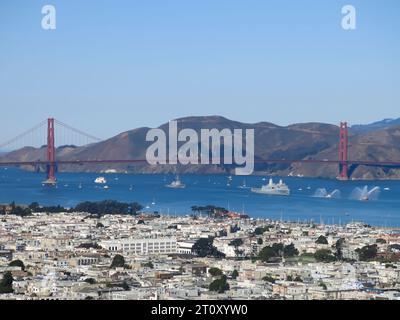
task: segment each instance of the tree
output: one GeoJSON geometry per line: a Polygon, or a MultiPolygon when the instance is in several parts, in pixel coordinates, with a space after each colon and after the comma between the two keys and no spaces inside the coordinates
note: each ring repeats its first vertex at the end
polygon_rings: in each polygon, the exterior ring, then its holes
{"type": "Polygon", "coordinates": [[[273,260],[277,258],[281,258],[282,256],[287,257],[291,257],[295,256],[299,254],[298,250],[295,248],[294,244],[291,244],[286,246],[281,243],[275,243],[271,246],[267,246],[262,249],[259,254],[259,257],[262,261],[267,262],[273,260]]]}
{"type": "Polygon", "coordinates": [[[268,246],[265,246],[259,253],[259,257],[262,261],[267,262],[271,260],[273,258],[277,257],[277,255],[275,251],[274,251],[272,247],[268,246]]]}
{"type": "Polygon", "coordinates": [[[219,236],[222,237],[226,237],[227,235],[227,231],[224,229],[223,229],[219,231],[219,236]]]}
{"type": "Polygon", "coordinates": [[[106,287],[111,288],[117,287],[122,288],[126,291],[128,291],[130,288],[129,284],[125,281],[122,282],[114,283],[107,282],[106,287]]]}
{"type": "Polygon", "coordinates": [[[99,221],[96,225],[96,228],[104,228],[104,225],[100,222],[99,221]]]}
{"type": "Polygon", "coordinates": [[[93,278],[86,278],[84,281],[89,284],[91,284],[91,285],[96,283],[96,280],[93,278]]]}
{"type": "Polygon", "coordinates": [[[143,206],[136,202],[130,203],[124,203],[113,200],[103,200],[105,201],[91,202],[87,201],[78,204],[74,209],[74,211],[81,212],[85,212],[99,216],[107,214],[136,215],[139,211],[143,209],[143,206]]]}
{"type": "Polygon", "coordinates": [[[376,240],[376,243],[382,244],[386,244],[387,243],[385,239],[379,238],[376,240]]]}
{"type": "Polygon", "coordinates": [[[269,231],[269,227],[267,226],[263,226],[265,227],[257,227],[254,232],[255,235],[262,235],[264,232],[269,231]]]}
{"type": "Polygon", "coordinates": [[[314,254],[314,258],[319,262],[332,262],[336,260],[335,256],[332,254],[331,250],[327,249],[318,249],[314,254]]]}
{"type": "Polygon", "coordinates": [[[34,212],[38,212],[38,211],[40,207],[39,203],[37,202],[33,202],[29,205],[29,209],[33,210],[31,211],[34,212]]]}
{"type": "Polygon", "coordinates": [[[136,202],[132,202],[134,203],[131,203],[130,208],[129,207],[130,211],[129,213],[135,215],[143,209],[143,206],[140,204],[136,202]]]}
{"type": "Polygon", "coordinates": [[[194,205],[190,207],[192,208],[191,209],[194,214],[193,216],[196,217],[196,213],[202,212],[201,211],[200,209],[201,207],[194,205]]]}
{"type": "Polygon", "coordinates": [[[130,288],[127,282],[125,281],[123,281],[121,285],[121,286],[125,291],[129,291],[130,289],[130,288]]]}
{"type": "Polygon", "coordinates": [[[290,244],[290,245],[285,246],[283,252],[285,257],[291,257],[296,256],[300,253],[299,252],[295,247],[294,244],[290,244]]]}
{"type": "Polygon", "coordinates": [[[263,243],[263,239],[262,238],[258,238],[257,240],[257,244],[260,245],[264,244],[263,243]]]}
{"type": "Polygon", "coordinates": [[[214,268],[210,268],[208,272],[214,277],[217,276],[221,276],[223,274],[222,270],[221,270],[218,268],[212,267],[214,268]]]}
{"type": "Polygon", "coordinates": [[[237,279],[237,278],[239,275],[238,271],[235,269],[234,269],[231,275],[232,279],[237,279]]]}
{"type": "Polygon", "coordinates": [[[320,235],[316,241],[317,244],[328,244],[328,241],[326,237],[322,235],[320,235]]]}
{"type": "Polygon", "coordinates": [[[320,288],[321,286],[323,290],[327,290],[327,287],[325,283],[321,281],[319,284],[320,288]]]}
{"type": "Polygon", "coordinates": [[[338,260],[342,260],[343,258],[343,248],[345,241],[345,239],[343,238],[341,238],[337,240],[334,246],[334,247],[336,250],[336,251],[335,255],[338,260]]]}
{"type": "Polygon", "coordinates": [[[228,244],[231,246],[233,246],[237,248],[238,247],[242,245],[243,245],[243,240],[239,238],[233,240],[228,244]]]}
{"type": "Polygon", "coordinates": [[[145,262],[144,267],[149,267],[147,268],[153,269],[154,267],[153,263],[150,261],[146,263],[145,262]]]}
{"type": "Polygon", "coordinates": [[[90,242],[86,243],[82,243],[77,246],[77,248],[90,249],[90,248],[97,249],[101,249],[101,246],[97,244],[99,243],[94,242],[92,243],[93,242],[90,242]]]}
{"type": "Polygon", "coordinates": [[[377,255],[377,245],[375,244],[373,245],[367,245],[361,248],[357,249],[356,248],[356,252],[358,253],[360,261],[370,261],[375,259],[377,255]]]}
{"type": "Polygon", "coordinates": [[[197,254],[200,257],[204,257],[208,256],[212,252],[213,244],[213,239],[209,238],[199,238],[201,239],[197,240],[193,246],[193,252],[197,254]]]}
{"type": "Polygon", "coordinates": [[[193,246],[193,252],[199,256],[199,257],[203,257],[210,256],[217,258],[221,258],[225,256],[223,253],[219,252],[215,246],[213,246],[213,238],[199,238],[201,239],[197,240],[193,246]]]}
{"type": "Polygon", "coordinates": [[[22,271],[23,270],[24,271],[25,270],[25,266],[23,262],[20,260],[14,260],[10,262],[9,265],[10,266],[16,267],[20,267],[22,271]]]}
{"type": "Polygon", "coordinates": [[[222,275],[221,278],[214,280],[209,286],[209,290],[212,291],[220,293],[224,293],[226,291],[230,289],[230,287],[228,283],[227,282],[227,277],[224,275],[222,275]]]}
{"type": "Polygon", "coordinates": [[[11,272],[5,272],[2,280],[0,283],[0,294],[12,293],[13,291],[12,284],[14,279],[13,278],[11,272]]]}
{"type": "MultiPolygon", "coordinates": [[[[23,217],[26,216],[30,216],[32,213],[31,209],[28,207],[22,207],[15,204],[15,202],[12,202],[10,205],[11,210],[8,212],[10,215],[14,215],[23,217]]],[[[4,208],[4,213],[6,213],[6,211],[4,208]]]]}
{"type": "Polygon", "coordinates": [[[125,260],[123,256],[118,254],[114,256],[111,266],[111,268],[124,267],[125,265],[125,260]]]}
{"type": "Polygon", "coordinates": [[[267,275],[263,277],[262,280],[270,283],[275,283],[276,279],[269,275],[267,275]]]}
{"type": "Polygon", "coordinates": [[[303,280],[298,274],[293,280],[293,281],[298,282],[303,282],[303,280]]]}

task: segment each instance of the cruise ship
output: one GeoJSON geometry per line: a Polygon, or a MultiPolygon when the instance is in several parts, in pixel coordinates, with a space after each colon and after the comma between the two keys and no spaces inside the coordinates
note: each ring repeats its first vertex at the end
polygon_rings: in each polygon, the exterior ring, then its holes
{"type": "Polygon", "coordinates": [[[275,184],[272,179],[270,179],[268,184],[264,185],[260,188],[251,188],[251,191],[255,193],[270,195],[282,195],[287,196],[290,194],[290,190],[286,184],[281,180],[280,179],[279,183],[275,184]]]}
{"type": "Polygon", "coordinates": [[[187,185],[183,184],[179,178],[179,176],[177,176],[176,179],[169,184],[166,185],[166,187],[171,188],[185,188],[186,186],[187,185]]]}

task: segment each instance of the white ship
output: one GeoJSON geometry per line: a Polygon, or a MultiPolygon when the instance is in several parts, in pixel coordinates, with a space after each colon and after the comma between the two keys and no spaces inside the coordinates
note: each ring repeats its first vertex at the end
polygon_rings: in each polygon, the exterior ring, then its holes
{"type": "Polygon", "coordinates": [[[186,186],[187,185],[183,184],[179,178],[179,176],[177,176],[176,179],[169,184],[165,185],[166,187],[171,188],[185,188],[186,186]]]}
{"type": "Polygon", "coordinates": [[[105,178],[103,177],[97,177],[94,182],[97,184],[106,184],[107,182],[105,178]]]}
{"type": "Polygon", "coordinates": [[[266,185],[262,185],[262,187],[260,188],[251,188],[251,191],[255,193],[270,195],[284,195],[286,196],[290,194],[290,190],[286,184],[281,180],[280,179],[279,183],[275,184],[272,179],[270,179],[268,184],[266,185]]]}

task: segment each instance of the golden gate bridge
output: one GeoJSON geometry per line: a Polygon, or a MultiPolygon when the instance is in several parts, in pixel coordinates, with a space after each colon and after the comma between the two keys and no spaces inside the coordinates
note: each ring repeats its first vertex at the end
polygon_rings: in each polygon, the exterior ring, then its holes
{"type": "MultiPolygon", "coordinates": [[[[101,141],[101,139],[74,128],[64,123],[53,118],[49,118],[31,129],[0,145],[0,150],[11,146],[19,141],[26,141],[26,137],[31,136],[40,129],[45,127],[46,133],[45,132],[47,142],[45,146],[46,150],[46,159],[42,160],[36,160],[18,161],[10,160],[0,161],[0,166],[46,166],[46,180],[42,183],[49,186],[55,186],[57,182],[56,176],[57,166],[59,165],[106,164],[122,164],[147,163],[147,159],[82,159],[66,160],[56,159],[56,144],[55,144],[57,132],[56,125],[60,128],[64,129],[64,133],[58,132],[61,137],[64,137],[64,146],[68,145],[67,141],[72,141],[75,135],[80,141],[75,145],[86,145],[101,141]]],[[[274,164],[293,164],[298,163],[313,164],[338,165],[338,179],[347,181],[358,166],[364,166],[394,168],[400,168],[400,161],[382,161],[352,160],[348,159],[349,142],[348,131],[348,127],[346,122],[341,122],[339,128],[338,159],[258,159],[254,160],[255,163],[274,164]]]]}

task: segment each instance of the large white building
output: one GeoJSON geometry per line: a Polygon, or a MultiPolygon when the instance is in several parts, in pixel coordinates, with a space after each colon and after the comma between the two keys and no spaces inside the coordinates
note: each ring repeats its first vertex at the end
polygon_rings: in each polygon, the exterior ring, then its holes
{"type": "Polygon", "coordinates": [[[185,241],[180,241],[176,244],[178,245],[177,252],[180,254],[193,254],[193,247],[195,243],[195,241],[193,240],[187,240],[185,241]]]}
{"type": "Polygon", "coordinates": [[[123,239],[109,240],[101,242],[100,245],[107,250],[112,252],[121,251],[126,254],[141,255],[161,255],[172,254],[177,253],[177,240],[174,238],[132,238],[130,239],[123,239]]]}

